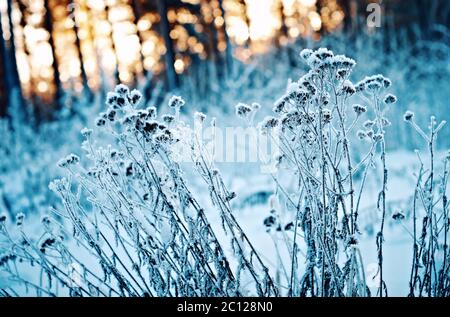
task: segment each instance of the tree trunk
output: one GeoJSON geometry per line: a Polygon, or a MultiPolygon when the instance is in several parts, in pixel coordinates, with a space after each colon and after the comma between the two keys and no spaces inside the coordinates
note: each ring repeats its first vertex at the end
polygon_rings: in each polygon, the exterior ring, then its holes
{"type": "Polygon", "coordinates": [[[84,65],[84,63],[82,51],[81,46],[81,42],[78,35],[78,27],[76,19],[77,9],[77,5],[74,0],[70,0],[70,4],[73,8],[72,20],[74,24],[75,42],[77,49],[78,58],[80,62],[80,67],[81,77],[83,88],[83,93],[85,93],[89,100],[93,100],[92,99],[93,96],[88,83],[88,79],[84,65]]]}
{"type": "Polygon", "coordinates": [[[116,83],[114,84],[118,84],[122,81],[120,81],[119,70],[119,62],[118,58],[116,45],[114,39],[114,32],[112,23],[109,20],[110,7],[107,4],[105,7],[106,16],[106,20],[109,24],[111,28],[111,38],[112,48],[114,52],[116,60],[116,67],[114,72],[115,80],[116,78],[116,83]]]}
{"type": "Polygon", "coordinates": [[[55,45],[53,35],[53,22],[51,10],[49,4],[49,0],[44,0],[45,15],[44,18],[44,26],[46,30],[49,34],[49,45],[51,46],[51,50],[53,58],[53,65],[52,65],[54,73],[55,94],[54,98],[55,100],[55,104],[57,109],[61,107],[62,87],[60,79],[58,59],[56,53],[55,49],[55,45]]]}
{"type": "MultiPolygon", "coordinates": [[[[9,90],[6,69],[6,48],[5,41],[3,35],[3,31],[0,37],[0,117],[3,117],[7,115],[7,110],[9,103],[9,93],[8,95],[9,90]]],[[[0,30],[3,30],[2,26],[2,17],[0,13],[0,30]]]]}
{"type": "Polygon", "coordinates": [[[160,21],[159,25],[160,29],[160,34],[162,35],[166,49],[165,60],[166,71],[167,87],[170,90],[177,88],[179,84],[179,80],[175,70],[174,64],[175,60],[175,55],[172,41],[169,34],[171,30],[167,15],[167,5],[165,0],[157,0],[158,12],[160,16],[160,21]]]}
{"type": "Polygon", "coordinates": [[[230,74],[232,70],[233,59],[232,52],[232,45],[228,35],[227,29],[226,18],[226,13],[223,6],[223,0],[219,0],[219,7],[221,11],[221,14],[224,20],[223,26],[222,26],[224,34],[224,38],[226,45],[225,55],[226,67],[228,74],[230,74]]]}
{"type": "MultiPolygon", "coordinates": [[[[219,80],[223,78],[224,74],[223,69],[224,71],[225,62],[221,54],[218,49],[218,32],[217,28],[214,23],[214,20],[209,22],[205,20],[203,15],[200,15],[200,22],[203,27],[203,33],[206,34],[206,39],[207,55],[213,60],[215,67],[216,75],[219,80]]],[[[212,9],[207,0],[203,0],[199,3],[203,6],[209,6],[211,11],[212,9]]]]}
{"type": "MultiPolygon", "coordinates": [[[[28,98],[30,102],[29,104],[24,102],[22,91],[20,88],[19,92],[21,99],[21,108],[23,112],[26,121],[36,123],[35,117],[38,112],[38,107],[39,101],[35,89],[36,85],[33,76],[30,76],[28,82],[30,89],[28,98]]],[[[19,23],[23,31],[27,25],[26,15],[27,13],[27,7],[23,0],[17,0],[17,2],[21,15],[19,23]]],[[[28,69],[31,71],[30,51],[27,44],[26,38],[24,34],[22,34],[23,48],[23,53],[24,53],[28,69]]],[[[17,64],[15,57],[15,37],[11,32],[11,44],[9,48],[11,59],[12,61],[14,58],[14,63],[11,63],[13,67],[17,70],[18,75],[17,64]]],[[[8,16],[10,23],[10,30],[13,30],[12,18],[12,0],[8,0],[8,16]]],[[[20,80],[17,74],[17,79],[19,83],[19,89],[20,87],[20,80]]]]}
{"type": "Polygon", "coordinates": [[[141,5],[138,0],[131,0],[131,4],[133,11],[134,18],[133,22],[135,25],[137,29],[137,34],[139,42],[140,52],[139,51],[140,60],[142,67],[142,74],[146,79],[147,75],[147,71],[144,66],[144,56],[142,52],[143,45],[141,33],[137,27],[139,21],[142,15],[142,9],[141,5]]]}
{"type": "Polygon", "coordinates": [[[352,14],[351,9],[350,0],[339,0],[338,3],[342,10],[344,14],[343,25],[343,29],[346,34],[352,30],[352,14]]]}
{"type": "Polygon", "coordinates": [[[8,70],[12,73],[10,74],[11,80],[11,85],[15,87],[19,87],[20,89],[20,82],[19,75],[17,67],[16,57],[15,52],[16,54],[15,44],[14,39],[15,41],[14,32],[14,24],[12,18],[12,0],[8,0],[7,11],[8,18],[9,22],[9,26],[10,36],[8,51],[9,51],[9,57],[11,65],[10,69],[8,70]]]}
{"type": "Polygon", "coordinates": [[[8,0],[7,5],[7,13],[9,26],[10,36],[9,42],[7,48],[5,45],[5,69],[7,72],[7,78],[8,78],[10,93],[13,89],[16,91],[17,99],[18,106],[22,109],[25,104],[23,97],[17,64],[16,55],[14,25],[12,17],[12,0],[8,0]]]}
{"type": "MultiPolygon", "coordinates": [[[[284,7],[283,0],[279,0],[279,5],[278,9],[280,13],[280,20],[281,24],[280,31],[280,35],[286,37],[287,39],[288,35],[288,29],[286,23],[286,16],[284,13],[284,7]]],[[[280,42],[278,39],[277,43],[280,44],[280,42]]]]}

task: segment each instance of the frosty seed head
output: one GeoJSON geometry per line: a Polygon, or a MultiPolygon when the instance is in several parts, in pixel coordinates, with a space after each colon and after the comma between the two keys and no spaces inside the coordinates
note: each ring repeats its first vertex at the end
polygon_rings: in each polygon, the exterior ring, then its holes
{"type": "Polygon", "coordinates": [[[49,185],[49,189],[55,192],[59,192],[65,190],[66,187],[68,183],[68,181],[65,177],[61,177],[63,178],[53,180],[49,185]]]}
{"type": "Polygon", "coordinates": [[[302,85],[310,94],[312,96],[316,94],[317,90],[315,86],[310,82],[306,81],[307,82],[303,82],[302,85]]]}
{"type": "Polygon", "coordinates": [[[401,220],[405,219],[405,215],[404,214],[401,210],[399,210],[395,211],[392,215],[392,218],[397,221],[401,221],[401,220]]]}
{"type": "Polygon", "coordinates": [[[142,132],[145,124],[144,120],[140,119],[137,119],[135,123],[135,129],[138,131],[142,132]]]}
{"type": "Polygon", "coordinates": [[[248,118],[249,114],[252,112],[252,108],[246,104],[242,103],[238,103],[235,107],[235,112],[238,117],[243,119],[248,118]]]}
{"type": "Polygon", "coordinates": [[[25,218],[25,217],[24,213],[21,212],[17,214],[16,217],[16,224],[17,226],[21,226],[22,225],[25,218]]]}
{"type": "Polygon", "coordinates": [[[344,77],[348,75],[348,74],[351,70],[356,64],[354,60],[343,55],[336,55],[331,59],[331,63],[333,67],[337,68],[343,75],[342,77],[344,77]],[[344,72],[344,73],[341,72],[345,71],[344,72]]]}
{"type": "Polygon", "coordinates": [[[125,174],[128,178],[129,177],[133,176],[134,172],[134,168],[132,167],[134,167],[133,162],[128,162],[126,166],[125,167],[125,174]]]}
{"type": "Polygon", "coordinates": [[[118,151],[116,149],[112,149],[110,152],[110,158],[112,159],[116,159],[118,155],[118,151]]]}
{"type": "Polygon", "coordinates": [[[0,216],[0,224],[2,224],[6,222],[7,217],[5,213],[1,213],[0,216]]]}
{"type": "Polygon", "coordinates": [[[411,122],[413,120],[414,116],[414,112],[408,110],[408,111],[405,112],[404,117],[404,121],[409,122],[411,122]]]}
{"type": "Polygon", "coordinates": [[[363,81],[359,81],[356,85],[355,83],[355,88],[356,92],[360,92],[364,91],[366,87],[365,86],[365,82],[363,81]]]}
{"type": "Polygon", "coordinates": [[[294,226],[294,223],[292,222],[290,222],[286,224],[284,228],[284,231],[288,231],[293,230],[294,226]]]}
{"type": "Polygon", "coordinates": [[[204,113],[200,112],[195,112],[194,117],[194,119],[198,122],[203,123],[206,118],[206,115],[204,113]]]}
{"type": "Polygon", "coordinates": [[[313,50],[309,49],[303,49],[300,53],[300,57],[306,62],[311,56],[313,54],[313,50]]]}
{"type": "Polygon", "coordinates": [[[375,122],[371,120],[368,120],[364,122],[363,125],[364,128],[368,129],[372,128],[375,124],[375,122]]]}
{"type": "Polygon", "coordinates": [[[70,154],[64,158],[60,159],[57,164],[60,167],[67,167],[70,165],[74,165],[78,163],[79,163],[80,160],[78,156],[72,153],[70,154]]]}
{"type": "Polygon", "coordinates": [[[321,60],[326,60],[324,59],[330,58],[334,56],[333,52],[329,50],[326,48],[320,48],[313,52],[313,56],[321,60]]]}
{"type": "Polygon", "coordinates": [[[266,226],[268,229],[272,227],[276,224],[276,220],[275,216],[271,215],[269,217],[265,218],[263,222],[264,226],[266,226]]]}
{"type": "Polygon", "coordinates": [[[120,95],[117,99],[116,104],[117,104],[117,108],[121,108],[125,106],[126,102],[126,101],[125,97],[121,96],[120,95]]]}
{"type": "Polygon", "coordinates": [[[385,96],[384,101],[385,104],[391,104],[396,103],[397,99],[395,95],[391,94],[389,94],[385,96]]]}
{"type": "Polygon", "coordinates": [[[324,93],[321,97],[321,98],[320,102],[325,106],[329,104],[330,100],[330,95],[328,93],[324,93]]]}
{"type": "Polygon", "coordinates": [[[295,104],[298,105],[306,104],[306,103],[310,97],[310,93],[305,89],[301,89],[301,88],[294,91],[293,91],[286,96],[286,98],[295,104]]]}
{"type": "Polygon", "coordinates": [[[225,200],[226,198],[226,201],[230,201],[238,196],[236,194],[235,192],[231,192],[226,196],[225,200]]]}
{"type": "Polygon", "coordinates": [[[105,126],[106,122],[106,120],[102,117],[98,117],[95,122],[96,126],[100,127],[105,126]]]}
{"type": "Polygon", "coordinates": [[[84,127],[81,131],[82,136],[84,137],[88,137],[92,134],[93,130],[91,129],[89,129],[85,127],[85,129],[84,127]]]}
{"type": "Polygon", "coordinates": [[[450,150],[448,150],[446,154],[446,160],[449,161],[450,161],[450,150]]]}
{"type": "Polygon", "coordinates": [[[382,88],[382,86],[379,82],[373,81],[374,82],[366,83],[366,88],[369,90],[376,91],[382,88]]]}
{"type": "Polygon", "coordinates": [[[276,101],[272,110],[273,112],[278,114],[286,111],[286,101],[284,97],[285,96],[283,96],[276,101]]]}
{"type": "Polygon", "coordinates": [[[120,96],[124,97],[128,96],[129,92],[129,88],[127,86],[123,84],[120,84],[115,87],[115,93],[119,94],[120,96]]]}
{"type": "Polygon", "coordinates": [[[350,235],[347,240],[347,245],[350,246],[354,246],[358,245],[358,241],[355,235],[350,235]]]}
{"type": "Polygon", "coordinates": [[[159,145],[163,145],[170,144],[173,139],[171,132],[168,130],[164,130],[166,131],[159,132],[156,134],[155,134],[153,138],[155,143],[159,145]]]}
{"type": "Polygon", "coordinates": [[[259,110],[260,108],[261,110],[261,105],[258,103],[254,102],[254,104],[253,102],[251,106],[253,110],[254,112],[255,110],[255,112],[259,110]]]}
{"type": "Polygon", "coordinates": [[[169,100],[168,105],[170,108],[174,108],[178,109],[185,105],[185,102],[183,98],[179,96],[172,96],[169,100]]]}
{"type": "Polygon", "coordinates": [[[310,111],[308,112],[301,112],[302,119],[302,123],[303,122],[307,124],[313,124],[315,121],[316,117],[316,113],[314,111],[310,111]]]}
{"type": "Polygon", "coordinates": [[[337,76],[339,79],[343,79],[347,77],[349,73],[350,72],[346,69],[339,69],[337,72],[337,76]]]}
{"type": "Polygon", "coordinates": [[[281,123],[283,130],[287,128],[288,129],[292,130],[296,128],[298,126],[302,124],[303,120],[303,118],[299,111],[295,110],[291,110],[291,111],[285,114],[281,119],[281,123]]]}
{"type": "Polygon", "coordinates": [[[54,238],[47,238],[41,243],[40,247],[40,251],[43,253],[45,253],[47,248],[48,248],[54,245],[56,241],[54,238]]]}
{"type": "Polygon", "coordinates": [[[162,131],[168,129],[167,126],[161,123],[158,125],[158,129],[162,131]]]}
{"type": "Polygon", "coordinates": [[[383,88],[389,88],[391,85],[391,81],[387,78],[382,75],[378,74],[379,75],[368,76],[356,84],[355,88],[357,92],[368,90],[377,91],[383,88]]]}
{"type": "Polygon", "coordinates": [[[341,95],[345,95],[349,96],[353,95],[356,91],[356,90],[354,86],[349,80],[345,80],[342,86],[341,93],[341,95]]]}
{"type": "Polygon", "coordinates": [[[357,137],[361,140],[365,139],[366,137],[367,139],[367,133],[365,131],[361,130],[357,131],[357,137]]]}
{"type": "Polygon", "coordinates": [[[48,215],[43,215],[41,218],[41,223],[48,226],[49,224],[50,226],[51,220],[49,215],[48,215]]]}
{"type": "Polygon", "coordinates": [[[132,105],[136,107],[138,105],[142,99],[142,95],[138,90],[134,89],[133,89],[129,95],[129,100],[132,105]]]}
{"type": "Polygon", "coordinates": [[[14,261],[18,258],[17,257],[15,254],[9,253],[3,253],[1,254],[0,255],[0,267],[4,266],[5,265],[10,261],[14,261]]]}
{"type": "Polygon", "coordinates": [[[374,134],[372,139],[373,139],[374,142],[377,143],[381,142],[384,138],[382,134],[378,133],[376,134],[374,134]]]}
{"type": "Polygon", "coordinates": [[[149,118],[154,119],[157,117],[157,111],[156,107],[152,106],[148,106],[146,110],[148,113],[149,118]]]}
{"type": "Polygon", "coordinates": [[[134,125],[137,118],[135,114],[129,114],[125,116],[124,116],[121,123],[125,126],[130,127],[134,125]]]}
{"type": "Polygon", "coordinates": [[[367,112],[367,108],[364,106],[359,104],[355,104],[354,106],[353,104],[353,109],[354,111],[358,116],[363,114],[363,113],[367,112]]]}
{"type": "Polygon", "coordinates": [[[266,133],[270,132],[272,130],[278,126],[279,122],[279,120],[273,117],[268,116],[261,122],[260,127],[261,132],[266,133]]]}
{"type": "Polygon", "coordinates": [[[175,117],[172,115],[163,115],[162,118],[163,122],[167,124],[168,125],[169,125],[173,122],[175,121],[175,117]]]}
{"type": "Polygon", "coordinates": [[[117,105],[117,100],[120,95],[114,92],[108,92],[106,98],[106,102],[105,102],[107,106],[112,107],[118,106],[117,105]]]}
{"type": "Polygon", "coordinates": [[[117,113],[116,110],[112,109],[109,109],[106,114],[107,114],[107,117],[109,121],[113,122],[115,119],[117,113]]]}
{"type": "Polygon", "coordinates": [[[327,109],[323,109],[322,113],[323,121],[326,124],[330,123],[332,120],[332,114],[331,110],[327,109]]]}
{"type": "Polygon", "coordinates": [[[384,88],[388,88],[390,87],[392,83],[391,83],[390,79],[384,77],[383,76],[382,81],[384,88]]]}
{"type": "Polygon", "coordinates": [[[144,110],[141,109],[137,111],[137,116],[141,119],[146,120],[149,116],[148,112],[145,110],[144,110]]]}

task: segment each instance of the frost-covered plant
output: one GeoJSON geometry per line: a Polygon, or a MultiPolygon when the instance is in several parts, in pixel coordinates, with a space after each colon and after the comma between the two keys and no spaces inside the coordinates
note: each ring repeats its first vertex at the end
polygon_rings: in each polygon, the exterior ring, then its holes
{"type": "Polygon", "coordinates": [[[450,152],[444,156],[442,169],[437,170],[436,145],[436,141],[439,133],[445,125],[446,121],[437,122],[435,117],[431,116],[427,134],[415,121],[413,112],[407,111],[404,116],[404,120],[413,127],[426,144],[428,152],[427,160],[421,158],[420,151],[416,151],[420,164],[420,168],[417,174],[417,183],[415,189],[412,208],[413,216],[413,258],[409,286],[409,296],[441,296],[446,297],[450,295],[450,255],[448,241],[450,234],[449,204],[447,195],[449,175],[450,152]],[[421,221],[417,221],[421,215],[421,221]]]}
{"type": "MultiPolygon", "coordinates": [[[[252,294],[271,296],[278,294],[278,289],[259,255],[235,219],[230,206],[233,193],[228,192],[214,163],[209,160],[195,131],[178,118],[179,108],[185,104],[181,97],[170,98],[170,107],[174,109],[176,116],[164,115],[163,122],[158,119],[155,107],[137,109],[141,97],[138,91],[131,91],[123,84],[107,95],[107,109],[96,120],[97,130],[83,129],[83,148],[92,164],[86,168],[82,167],[78,156],[71,154],[59,161],[58,166],[66,169],[68,177],[55,180],[50,185],[50,189],[57,193],[64,205],[64,211],[54,211],[67,220],[72,228],[72,238],[77,246],[69,247],[65,240],[70,235],[66,227],[46,216],[43,221],[45,232],[37,241],[33,241],[23,228],[23,217],[17,224],[18,232],[10,233],[3,219],[0,225],[2,249],[7,250],[0,264],[12,279],[37,290],[37,294],[56,295],[60,286],[67,287],[70,295],[95,296],[238,296],[252,294]],[[207,217],[205,211],[191,192],[177,159],[180,154],[177,147],[183,142],[188,145],[187,152],[208,186],[213,204],[219,209],[224,228],[231,241],[232,255],[227,255],[207,217]],[[28,281],[21,273],[20,266],[37,263],[42,275],[39,282],[28,281]],[[97,131],[100,138],[107,134],[115,140],[114,146],[98,146],[95,136],[97,131]],[[89,254],[89,261],[80,257],[81,248],[89,254]]],[[[198,112],[195,117],[201,124],[206,117],[198,112]]],[[[4,288],[2,293],[7,294],[15,289],[4,288]]]]}
{"type": "MultiPolygon", "coordinates": [[[[300,55],[310,70],[296,82],[290,83],[285,94],[274,104],[275,117],[267,117],[260,125],[261,130],[272,135],[280,150],[275,159],[279,172],[273,175],[276,185],[276,195],[273,199],[285,203],[286,210],[291,212],[291,222],[278,224],[280,218],[272,215],[266,219],[265,226],[291,232],[285,238],[290,256],[290,273],[284,273],[290,296],[369,296],[361,253],[358,244],[358,214],[366,180],[369,174],[369,169],[374,163],[376,153],[380,153],[383,170],[383,182],[378,201],[382,222],[377,238],[380,277],[383,269],[383,230],[386,211],[385,201],[387,180],[387,169],[385,159],[385,129],[390,123],[384,116],[389,104],[396,102],[393,95],[383,95],[392,82],[381,75],[367,77],[355,85],[349,79],[356,62],[344,55],[335,55],[327,49],[321,48],[315,51],[307,49],[302,51],[300,55]],[[350,144],[354,133],[367,142],[366,152],[359,161],[355,161],[351,152],[357,149],[350,144]],[[303,252],[306,263],[305,269],[300,272],[298,266],[300,253],[298,240],[301,235],[307,250],[303,252]],[[289,188],[281,181],[284,169],[295,176],[294,187],[289,188]],[[356,188],[356,175],[363,173],[362,179],[356,188]],[[362,118],[369,115],[373,118],[362,123],[362,118]],[[359,99],[361,104],[352,104],[353,99],[359,99]],[[363,126],[356,133],[357,126],[363,126]]],[[[382,277],[379,288],[380,296],[386,291],[382,277]]]]}

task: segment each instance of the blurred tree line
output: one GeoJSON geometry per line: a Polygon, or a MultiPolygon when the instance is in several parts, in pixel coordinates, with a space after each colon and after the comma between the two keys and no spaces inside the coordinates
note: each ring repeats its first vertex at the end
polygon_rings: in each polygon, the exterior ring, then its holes
{"type": "MultiPolygon", "coordinates": [[[[193,69],[205,59],[214,62],[216,71],[213,75],[222,78],[230,72],[234,60],[230,35],[225,16],[231,14],[226,8],[236,8],[241,14],[242,23],[249,33],[251,22],[248,13],[248,0],[109,0],[96,12],[89,0],[36,0],[1,0],[6,8],[0,16],[0,28],[2,32],[0,39],[0,116],[6,115],[8,106],[12,101],[24,105],[24,98],[28,99],[43,112],[61,107],[61,101],[69,88],[84,92],[83,96],[92,99],[95,89],[103,93],[109,88],[105,84],[107,76],[98,61],[105,56],[103,51],[91,50],[90,55],[97,55],[91,61],[86,57],[89,53],[86,43],[90,38],[91,46],[96,44],[97,28],[110,28],[109,40],[110,50],[114,53],[112,59],[114,83],[126,81],[134,86],[140,79],[148,82],[144,88],[147,99],[151,95],[156,80],[163,80],[165,90],[174,90],[180,85],[180,75],[188,67],[193,69]],[[51,83],[47,85],[28,74],[28,89],[21,83],[18,66],[23,60],[17,61],[16,43],[20,43],[22,55],[27,57],[28,68],[32,70],[34,61],[29,58],[35,48],[24,35],[29,32],[29,24],[35,24],[45,31],[46,46],[50,59],[48,70],[42,76],[49,79],[51,83]],[[121,49],[125,55],[133,53],[128,41],[122,42],[117,39],[115,19],[134,29],[133,41],[137,41],[137,62],[123,66],[118,53],[121,49]],[[73,52],[79,64],[69,63],[79,76],[79,80],[60,80],[68,76],[60,72],[65,69],[61,63],[65,61],[64,43],[60,38],[59,26],[64,20],[65,31],[72,40],[73,52]],[[154,35],[150,32],[157,34],[161,58],[157,60],[145,52],[148,47],[152,48],[149,38],[154,35]],[[118,11],[118,3],[127,5],[127,10],[118,11]],[[91,80],[92,73],[97,73],[98,80],[91,80]],[[86,24],[80,24],[81,17],[90,22],[86,24]],[[36,9],[36,3],[40,3],[41,8],[36,9]],[[50,96],[48,100],[41,96],[50,96]],[[49,100],[53,107],[48,107],[49,100]],[[20,34],[15,33],[19,27],[20,34]]],[[[381,0],[383,28],[387,31],[405,28],[412,30],[409,34],[413,39],[416,28],[426,35],[434,24],[449,25],[450,1],[446,0],[381,0]]],[[[335,0],[343,14],[340,31],[356,36],[366,27],[367,7],[369,3],[379,3],[374,0],[335,0]]],[[[285,1],[275,0],[281,23],[276,38],[303,37],[303,33],[289,33],[287,21],[297,16],[286,17],[285,1]]],[[[331,0],[318,0],[313,2],[317,12],[322,15],[331,0]]],[[[252,38],[246,35],[244,43],[232,44],[251,47],[252,38]]],[[[323,26],[316,31],[322,36],[331,31],[323,26]]],[[[277,39],[271,44],[279,45],[286,42],[277,39]]],[[[42,57],[37,54],[37,62],[42,57]]]]}

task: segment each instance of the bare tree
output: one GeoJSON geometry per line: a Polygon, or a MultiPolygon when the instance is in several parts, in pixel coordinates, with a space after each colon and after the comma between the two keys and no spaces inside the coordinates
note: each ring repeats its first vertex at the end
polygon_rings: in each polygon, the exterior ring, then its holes
{"type": "Polygon", "coordinates": [[[344,14],[343,25],[343,27],[345,32],[350,32],[352,28],[352,20],[351,5],[350,0],[339,0],[338,3],[344,14]]]}
{"type": "MultiPolygon", "coordinates": [[[[6,49],[4,37],[2,32],[0,38],[0,116],[6,116],[7,112],[7,106],[9,102],[8,87],[6,69],[6,49]]],[[[0,13],[0,30],[3,30],[2,17],[0,13]]]]}
{"type": "Polygon", "coordinates": [[[17,92],[17,98],[16,102],[18,103],[19,107],[23,107],[24,103],[19,74],[17,66],[16,55],[15,36],[13,19],[12,18],[12,0],[8,0],[7,5],[7,14],[9,26],[9,30],[10,36],[8,43],[4,43],[5,45],[5,70],[7,70],[7,75],[10,92],[14,90],[17,92]]]}
{"type": "Polygon", "coordinates": [[[167,85],[169,90],[176,88],[179,84],[179,80],[175,70],[174,64],[175,60],[175,56],[173,44],[169,34],[171,29],[169,21],[167,15],[168,9],[167,4],[165,0],[156,0],[157,4],[158,12],[160,16],[160,21],[159,25],[161,34],[163,38],[166,49],[165,60],[166,71],[167,85]]]}
{"type": "Polygon", "coordinates": [[[287,37],[288,35],[288,29],[286,23],[286,18],[284,5],[282,0],[279,0],[278,3],[278,8],[280,19],[281,25],[279,31],[279,35],[276,42],[276,45],[280,45],[280,40],[282,36],[287,37]]]}
{"type": "Polygon", "coordinates": [[[230,74],[232,67],[233,62],[232,53],[232,45],[228,35],[227,28],[226,18],[226,14],[225,10],[223,6],[223,0],[218,0],[219,4],[219,7],[221,11],[221,14],[223,18],[223,26],[222,26],[224,34],[224,39],[226,44],[225,57],[227,70],[230,74]]]}
{"type": "Polygon", "coordinates": [[[84,65],[84,61],[81,46],[81,42],[79,36],[79,30],[78,25],[76,19],[76,13],[77,5],[75,1],[74,0],[70,0],[70,5],[72,5],[74,10],[75,10],[74,14],[71,15],[73,21],[75,37],[75,44],[77,48],[78,60],[79,58],[80,64],[80,70],[82,83],[83,87],[83,91],[89,99],[92,99],[92,93],[89,87],[87,74],[84,65]]]}
{"type": "MultiPolygon", "coordinates": [[[[141,4],[139,0],[132,0],[131,3],[131,7],[132,5],[134,19],[133,22],[136,26],[137,27],[139,21],[142,15],[142,8],[141,4]]],[[[140,52],[139,51],[140,62],[142,66],[142,73],[145,78],[147,75],[147,71],[144,66],[144,56],[142,53],[142,38],[141,33],[138,28],[137,30],[137,34],[139,42],[140,52]]]]}
{"type": "Polygon", "coordinates": [[[51,10],[49,3],[49,0],[44,0],[45,15],[44,18],[44,27],[49,34],[49,44],[51,48],[52,58],[53,56],[53,62],[52,67],[54,72],[54,76],[55,92],[55,104],[57,108],[59,108],[62,95],[62,87],[60,79],[58,59],[56,53],[55,48],[55,44],[53,36],[53,20],[51,10]]]}

